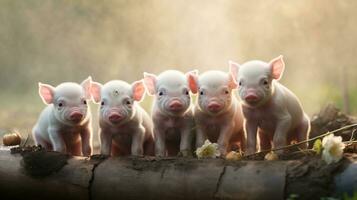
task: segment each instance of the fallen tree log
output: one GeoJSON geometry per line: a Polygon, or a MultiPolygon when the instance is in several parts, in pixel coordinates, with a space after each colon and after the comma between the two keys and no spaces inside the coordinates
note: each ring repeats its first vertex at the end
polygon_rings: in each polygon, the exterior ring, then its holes
{"type": "Polygon", "coordinates": [[[53,172],[40,174],[36,162],[43,162],[37,157],[32,159],[24,154],[11,154],[8,148],[0,148],[0,193],[1,199],[129,199],[285,199],[292,194],[297,194],[302,199],[315,199],[321,197],[340,195],[344,193],[352,193],[357,187],[357,155],[352,155],[338,163],[326,166],[319,158],[311,157],[302,160],[282,161],[226,161],[222,159],[210,159],[200,160],[194,159],[172,158],[159,159],[153,158],[115,158],[101,159],[78,157],[64,157],[56,153],[47,152],[39,155],[51,161],[45,165],[46,169],[53,168],[53,172]],[[63,159],[66,160],[62,167],[63,159]]]}
{"type": "MultiPolygon", "coordinates": [[[[340,111],[334,104],[330,103],[321,108],[319,112],[311,117],[311,127],[310,138],[312,138],[318,136],[327,132],[335,130],[345,126],[351,125],[357,123],[357,118],[353,116],[350,116],[340,111]]],[[[337,135],[341,135],[343,139],[343,141],[347,141],[351,139],[352,132],[355,130],[353,129],[346,129],[337,134],[337,135]]],[[[314,141],[310,142],[310,147],[312,147],[314,141]]],[[[356,135],[352,138],[357,139],[356,135]]]]}

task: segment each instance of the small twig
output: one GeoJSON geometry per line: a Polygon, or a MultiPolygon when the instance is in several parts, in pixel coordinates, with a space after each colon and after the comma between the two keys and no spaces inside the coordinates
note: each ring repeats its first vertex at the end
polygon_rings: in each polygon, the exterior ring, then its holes
{"type": "Polygon", "coordinates": [[[335,130],[326,132],[326,133],[309,139],[307,140],[302,141],[297,143],[285,146],[276,148],[270,150],[266,150],[262,151],[247,155],[243,156],[244,157],[248,157],[260,154],[267,153],[272,151],[276,151],[280,150],[287,149],[298,146],[302,144],[304,144],[313,141],[317,139],[322,138],[333,133],[337,133],[337,132],[357,126],[357,124],[353,124],[351,125],[345,126],[335,130]]]}
{"type": "Polygon", "coordinates": [[[357,144],[357,141],[345,141],[347,142],[342,142],[347,146],[351,146],[349,145],[357,144]]]}
{"type": "Polygon", "coordinates": [[[25,141],[25,142],[20,146],[25,147],[29,139],[30,135],[31,134],[27,134],[27,137],[25,141]]]}
{"type": "Polygon", "coordinates": [[[310,149],[302,149],[299,151],[290,153],[290,155],[295,155],[296,154],[303,153],[305,155],[309,155],[310,154],[311,156],[311,153],[316,152],[314,150],[310,149]]]}
{"type": "MultiPolygon", "coordinates": [[[[300,152],[303,153],[305,155],[309,154],[311,150],[312,149],[303,149],[299,147],[296,147],[300,150],[296,152],[300,152]]],[[[314,151],[313,149],[312,151],[314,151]]],[[[295,153],[294,151],[293,153],[295,153]]]]}
{"type": "Polygon", "coordinates": [[[355,133],[357,129],[354,129],[352,132],[351,136],[350,141],[353,141],[354,136],[354,132],[355,133]]]}

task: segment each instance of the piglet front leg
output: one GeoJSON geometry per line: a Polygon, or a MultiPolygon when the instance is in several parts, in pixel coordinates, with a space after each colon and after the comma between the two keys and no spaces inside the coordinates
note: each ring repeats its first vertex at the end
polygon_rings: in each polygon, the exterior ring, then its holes
{"type": "MultiPolygon", "coordinates": [[[[276,129],[274,133],[273,142],[273,148],[276,148],[281,147],[287,145],[287,140],[288,132],[291,126],[291,118],[289,115],[285,115],[285,116],[279,119],[277,124],[276,129]]],[[[278,154],[282,154],[283,152],[283,150],[279,150],[275,152],[278,154]]]]}
{"type": "Polygon", "coordinates": [[[87,127],[83,129],[80,134],[81,136],[82,148],[82,152],[83,156],[90,156],[92,153],[92,147],[90,143],[91,139],[90,136],[91,138],[91,132],[90,128],[87,127]]]}
{"type": "Polygon", "coordinates": [[[164,131],[162,131],[155,127],[154,129],[155,139],[155,156],[162,157],[164,157],[166,153],[165,138],[164,131]]]}
{"type": "Polygon", "coordinates": [[[181,153],[183,157],[187,157],[192,156],[192,152],[191,148],[192,144],[192,139],[191,128],[190,124],[186,124],[188,125],[184,127],[181,132],[180,150],[180,154],[181,153]]]}
{"type": "Polygon", "coordinates": [[[227,154],[227,150],[229,143],[229,141],[232,135],[233,131],[233,126],[234,128],[233,122],[228,122],[225,124],[223,124],[221,128],[219,137],[217,141],[219,150],[221,155],[221,156],[225,156],[227,154]]]}
{"type": "Polygon", "coordinates": [[[48,129],[49,137],[53,146],[53,150],[59,152],[64,153],[68,152],[66,150],[66,145],[64,140],[63,137],[58,129],[53,127],[49,127],[48,129]]]}
{"type": "Polygon", "coordinates": [[[199,125],[197,125],[196,134],[196,148],[198,148],[202,146],[207,138],[206,134],[205,133],[204,127],[203,127],[199,125]]]}
{"type": "Polygon", "coordinates": [[[101,154],[103,155],[110,156],[111,154],[112,138],[112,134],[109,132],[104,131],[106,130],[100,130],[99,135],[100,135],[101,145],[101,154]]]}
{"type": "Polygon", "coordinates": [[[136,156],[143,156],[143,145],[145,137],[145,128],[142,126],[140,126],[136,132],[133,135],[132,143],[131,148],[131,155],[136,156]]]}
{"type": "Polygon", "coordinates": [[[247,148],[245,154],[247,155],[255,153],[257,149],[257,134],[258,124],[252,120],[247,119],[245,123],[245,128],[247,137],[247,141],[246,144],[247,148]]]}

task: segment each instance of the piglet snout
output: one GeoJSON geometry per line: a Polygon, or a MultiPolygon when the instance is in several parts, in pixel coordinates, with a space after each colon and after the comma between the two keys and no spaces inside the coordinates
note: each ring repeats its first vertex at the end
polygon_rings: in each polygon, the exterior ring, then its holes
{"type": "Polygon", "coordinates": [[[255,91],[249,90],[248,90],[244,98],[245,101],[250,102],[255,102],[259,100],[259,98],[255,91]]]}
{"type": "Polygon", "coordinates": [[[258,96],[253,94],[249,94],[251,95],[247,95],[245,98],[246,101],[257,101],[258,100],[258,96]]]}
{"type": "Polygon", "coordinates": [[[82,120],[83,116],[83,114],[81,112],[77,111],[73,111],[70,115],[70,119],[71,121],[78,122],[82,120]]]}
{"type": "Polygon", "coordinates": [[[108,118],[110,118],[108,119],[112,122],[118,122],[122,120],[123,118],[123,116],[117,113],[111,113],[108,118]]]}
{"type": "Polygon", "coordinates": [[[170,102],[169,106],[170,110],[177,111],[181,110],[183,108],[183,104],[178,100],[174,100],[170,102]]]}
{"type": "Polygon", "coordinates": [[[209,111],[213,112],[217,112],[221,110],[222,106],[222,105],[217,102],[213,102],[215,101],[211,102],[208,104],[208,107],[209,111]]]}

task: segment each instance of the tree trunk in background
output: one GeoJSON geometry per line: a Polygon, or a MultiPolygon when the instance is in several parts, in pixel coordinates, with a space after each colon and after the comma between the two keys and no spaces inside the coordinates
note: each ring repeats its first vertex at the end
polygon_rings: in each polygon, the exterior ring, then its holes
{"type": "Polygon", "coordinates": [[[342,66],[341,69],[341,80],[342,94],[343,106],[343,110],[346,114],[350,114],[349,94],[348,78],[348,75],[347,68],[344,66],[342,66]]]}

